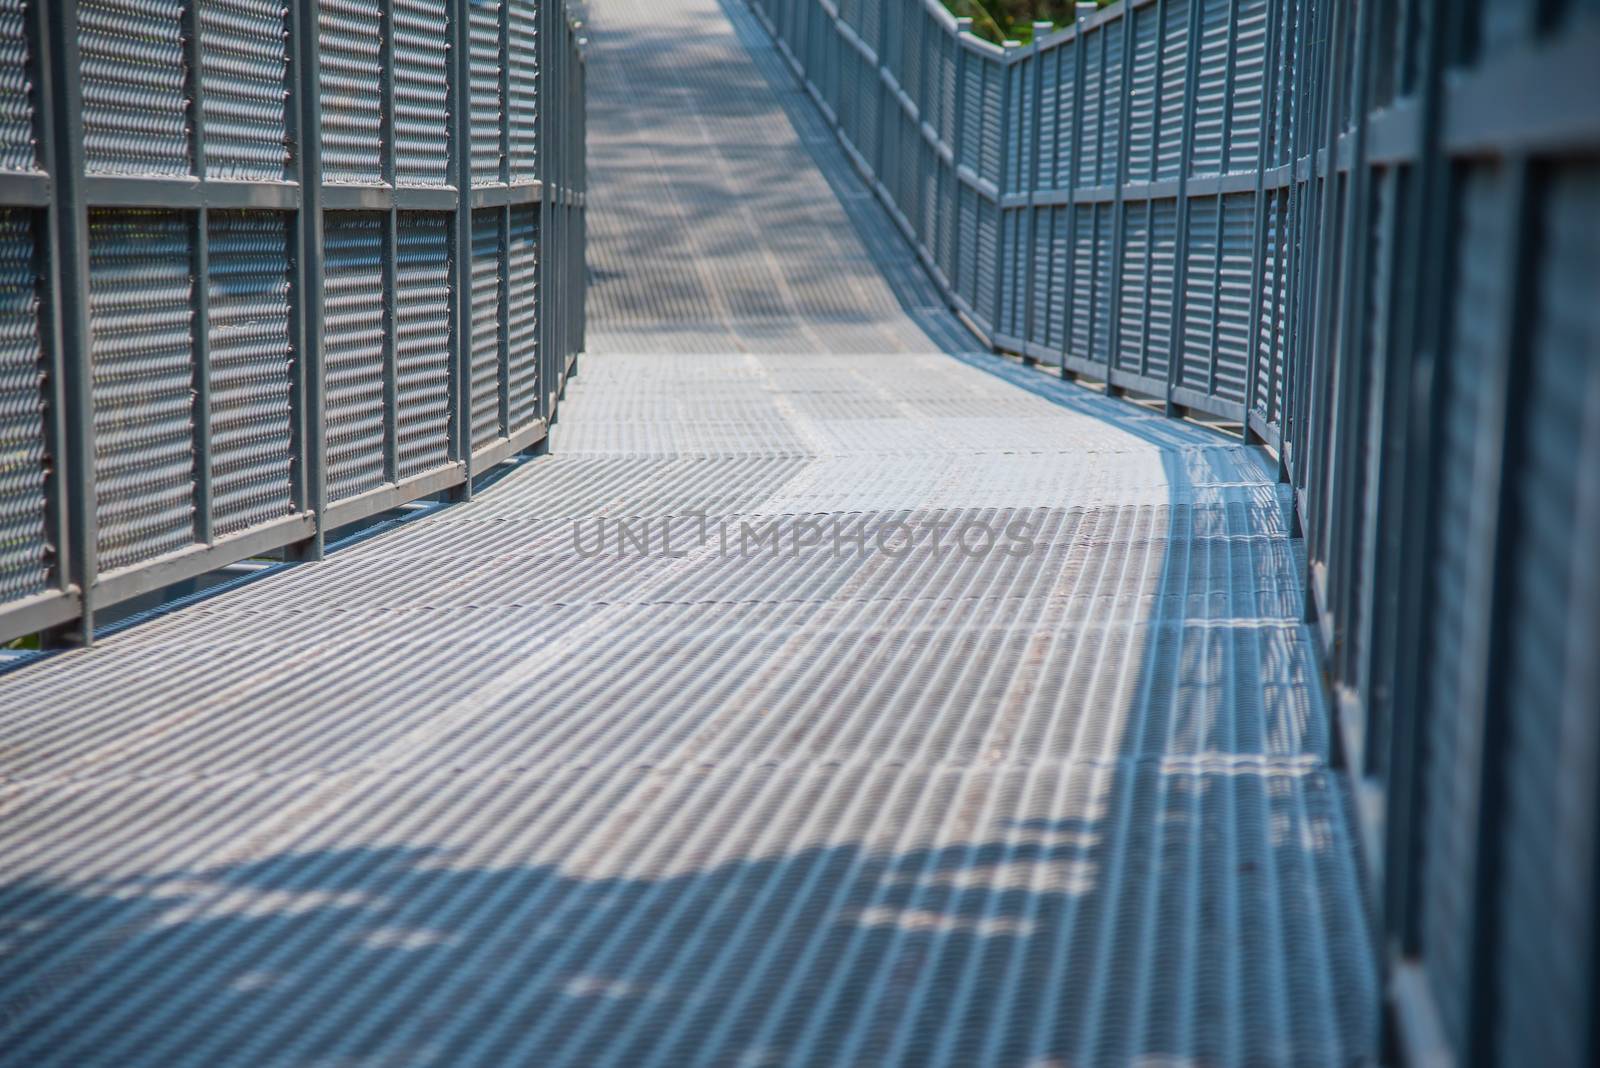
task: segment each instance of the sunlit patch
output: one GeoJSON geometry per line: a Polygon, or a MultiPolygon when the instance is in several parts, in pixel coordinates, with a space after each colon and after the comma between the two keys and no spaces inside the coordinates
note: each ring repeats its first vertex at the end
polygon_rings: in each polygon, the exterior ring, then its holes
{"type": "Polygon", "coordinates": [[[864,926],[878,926],[895,927],[908,933],[969,934],[981,937],[1030,937],[1035,931],[1036,924],[1026,918],[1009,916],[965,916],[927,909],[898,909],[887,906],[874,906],[852,914],[848,919],[864,926]]]}
{"type": "Polygon", "coordinates": [[[248,971],[236,976],[228,985],[229,989],[241,993],[248,993],[271,989],[281,982],[280,978],[272,973],[263,971],[248,971]]]}
{"type": "Polygon", "coordinates": [[[453,944],[459,940],[445,933],[422,928],[380,927],[362,934],[351,940],[369,948],[409,950],[417,950],[444,944],[453,944]]]}
{"type": "Polygon", "coordinates": [[[562,986],[563,993],[569,997],[582,998],[634,998],[649,997],[651,993],[649,987],[616,978],[594,975],[579,975],[568,979],[562,986]]]}
{"type": "Polygon", "coordinates": [[[180,884],[165,884],[158,895],[162,897],[174,896],[174,886],[181,886],[181,892],[190,895],[189,899],[164,911],[152,921],[155,926],[169,926],[197,920],[214,920],[221,917],[257,918],[299,915],[324,909],[387,908],[386,900],[361,891],[324,891],[258,890],[196,880],[180,884]]]}

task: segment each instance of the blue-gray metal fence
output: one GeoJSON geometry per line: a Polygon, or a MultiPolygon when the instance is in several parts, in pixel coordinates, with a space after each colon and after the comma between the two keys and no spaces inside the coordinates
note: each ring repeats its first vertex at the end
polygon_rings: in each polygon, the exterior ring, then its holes
{"type": "Polygon", "coordinates": [[[1600,711],[1600,94],[1600,11],[1577,0],[1502,0],[1466,7],[1443,0],[1122,0],[1023,46],[992,46],[933,0],[750,0],[853,160],[957,311],[994,347],[1227,423],[1276,453],[1308,546],[1308,600],[1320,630],[1382,925],[1395,1053],[1547,1065],[1600,1062],[1596,1025],[1600,711]]]}
{"type": "Polygon", "coordinates": [[[242,559],[278,551],[316,558],[325,532],[432,493],[469,494],[474,474],[545,439],[563,382],[583,344],[584,66],[573,17],[555,0],[0,0],[0,640],[42,630],[89,640],[96,610],[242,559]]]}

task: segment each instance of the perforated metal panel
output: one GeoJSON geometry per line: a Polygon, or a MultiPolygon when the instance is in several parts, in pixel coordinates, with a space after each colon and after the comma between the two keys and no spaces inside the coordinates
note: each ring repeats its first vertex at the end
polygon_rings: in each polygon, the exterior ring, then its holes
{"type": "Polygon", "coordinates": [[[1117,366],[1128,371],[1142,372],[1145,347],[1145,326],[1148,316],[1147,298],[1149,291],[1151,221],[1149,202],[1131,204],[1126,207],[1122,236],[1122,253],[1120,287],[1120,312],[1118,325],[1117,366]]]}
{"type": "Polygon", "coordinates": [[[1261,164],[1261,125],[1267,72],[1265,51],[1267,47],[1269,0],[1238,0],[1234,33],[1233,79],[1228,93],[1229,123],[1226,168],[1229,172],[1252,169],[1261,164]]]}
{"type": "Polygon", "coordinates": [[[473,211],[472,288],[472,439],[475,447],[494,441],[500,430],[501,356],[500,345],[503,323],[502,284],[503,280],[502,247],[503,209],[494,208],[473,211]]]}
{"type": "Polygon", "coordinates": [[[1216,371],[1211,390],[1214,395],[1227,401],[1242,404],[1245,398],[1251,337],[1250,310],[1254,279],[1254,194],[1245,193],[1224,196],[1221,200],[1221,242],[1218,250],[1216,319],[1216,371]]]}
{"type": "Polygon", "coordinates": [[[539,176],[540,168],[538,130],[539,118],[538,75],[539,70],[537,4],[531,0],[508,0],[508,42],[509,88],[508,112],[511,178],[516,181],[530,180],[539,176]]]}
{"type": "Polygon", "coordinates": [[[1189,204],[1187,244],[1183,275],[1183,311],[1180,382],[1186,387],[1209,393],[1213,343],[1215,335],[1219,205],[1217,197],[1193,198],[1189,204]]]}
{"type": "Polygon", "coordinates": [[[83,110],[85,168],[92,173],[139,175],[183,175],[192,169],[186,89],[189,67],[183,41],[183,0],[82,0],[78,8],[83,110]]]}
{"type": "Polygon", "coordinates": [[[32,89],[35,83],[25,18],[25,0],[0,0],[0,171],[33,171],[38,164],[35,124],[35,108],[32,89]]]}
{"type": "Polygon", "coordinates": [[[329,213],[324,220],[324,340],[327,478],[330,500],[340,500],[379,486],[386,478],[384,394],[388,315],[384,266],[387,256],[384,216],[365,213],[329,213]]]}
{"type": "Polygon", "coordinates": [[[1177,178],[1182,170],[1183,127],[1187,96],[1185,92],[1189,25],[1189,0],[1160,0],[1162,27],[1159,85],[1159,114],[1157,119],[1156,172],[1157,179],[1168,180],[1177,178]]]}
{"type": "Polygon", "coordinates": [[[377,182],[383,178],[386,148],[383,144],[383,14],[379,0],[323,0],[319,5],[319,47],[322,129],[322,162],[325,179],[334,182],[377,182]]]}
{"type": "Polygon", "coordinates": [[[1218,173],[1222,168],[1224,115],[1228,105],[1227,80],[1230,11],[1234,0],[1200,0],[1198,67],[1195,86],[1194,119],[1190,165],[1190,174],[1218,173]]]}
{"type": "Polygon", "coordinates": [[[1077,49],[1082,61],[1081,88],[1074,95],[1076,99],[1076,141],[1071,184],[1076,188],[1092,187],[1098,184],[1098,171],[1101,148],[1101,132],[1105,111],[1104,88],[1104,54],[1105,32],[1092,32],[1082,36],[1077,49]]]}
{"type": "Polygon", "coordinates": [[[291,509],[292,432],[290,422],[293,354],[290,338],[290,272],[287,216],[276,213],[209,212],[208,287],[212,512],[216,533],[228,534],[287,514],[291,509]]]}
{"type": "Polygon", "coordinates": [[[40,301],[35,263],[35,216],[26,210],[0,209],[0,604],[41,592],[46,588],[48,569],[45,523],[45,475],[47,460],[44,414],[44,353],[40,338],[40,301]]]}
{"type": "Polygon", "coordinates": [[[1160,53],[1160,4],[1152,3],[1129,13],[1134,22],[1134,38],[1132,62],[1129,73],[1128,134],[1128,178],[1134,182],[1153,178],[1155,162],[1155,135],[1159,112],[1156,106],[1157,101],[1160,53]]]}
{"type": "Polygon", "coordinates": [[[448,49],[440,47],[449,32],[448,0],[392,0],[393,54],[393,87],[394,167],[396,183],[404,185],[439,186],[450,184],[449,165],[451,150],[448,119],[453,105],[449,92],[448,49]]]}
{"type": "Polygon", "coordinates": [[[438,467],[448,460],[450,420],[449,403],[449,372],[451,327],[451,254],[449,228],[452,217],[440,213],[403,212],[397,216],[394,270],[394,349],[396,388],[396,429],[399,474],[402,478],[438,467]]]}
{"type": "Polygon", "coordinates": [[[287,7],[277,0],[200,0],[197,11],[201,35],[201,64],[204,101],[205,165],[207,175],[237,179],[282,179],[290,157],[286,121],[289,67],[287,7]]]}
{"type": "Polygon", "coordinates": [[[1165,378],[1177,339],[1174,329],[1173,306],[1177,273],[1177,203],[1173,200],[1152,201],[1148,338],[1146,345],[1148,372],[1165,378]]]}
{"type": "Polygon", "coordinates": [[[501,180],[502,164],[500,129],[505,104],[501,94],[501,0],[488,0],[472,5],[469,12],[471,71],[471,171],[474,184],[492,183],[501,180]]]}
{"type": "Polygon", "coordinates": [[[186,547],[194,537],[193,346],[193,216],[172,212],[97,212],[90,215],[90,315],[98,559],[102,570],[115,569],[186,547]]]}
{"type": "Polygon", "coordinates": [[[1123,112],[1124,40],[1127,26],[1126,19],[1119,19],[1106,25],[1102,31],[1104,39],[1103,87],[1101,94],[1102,119],[1096,172],[1098,184],[1108,185],[1118,180],[1119,157],[1123,149],[1123,112]]]}
{"type": "Polygon", "coordinates": [[[508,252],[508,331],[509,353],[508,383],[512,432],[525,427],[537,416],[540,385],[538,332],[539,290],[539,221],[536,207],[511,207],[508,252]]]}

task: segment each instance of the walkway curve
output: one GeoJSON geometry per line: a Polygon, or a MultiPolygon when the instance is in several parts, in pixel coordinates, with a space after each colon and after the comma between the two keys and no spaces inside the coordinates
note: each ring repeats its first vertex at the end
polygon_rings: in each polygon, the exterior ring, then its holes
{"type": "Polygon", "coordinates": [[[0,1062],[39,1064],[365,1063],[599,1065],[1266,1063],[1347,1065],[1373,1055],[1375,980],[1342,776],[1329,769],[1330,729],[1301,598],[1303,558],[1270,464],[1234,441],[980,353],[938,299],[739,0],[596,0],[591,21],[591,339],[548,457],[528,462],[478,497],[214,597],[0,677],[0,1062]],[[1003,531],[1017,523],[1031,551],[964,552],[930,531],[1003,531]],[[589,553],[601,516],[649,538],[589,553]],[[740,552],[745,529],[780,541],[740,552]]]}

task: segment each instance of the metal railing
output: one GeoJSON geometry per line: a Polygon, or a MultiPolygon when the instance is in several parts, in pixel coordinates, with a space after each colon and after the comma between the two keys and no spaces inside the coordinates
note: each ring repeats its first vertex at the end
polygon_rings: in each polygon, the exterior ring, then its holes
{"type": "Polygon", "coordinates": [[[269,551],[317,559],[325,532],[433,493],[469,494],[475,473],[544,441],[564,381],[584,343],[584,68],[577,29],[562,3],[494,0],[0,0],[0,640],[40,631],[91,641],[95,610],[269,551]]]}
{"type": "Polygon", "coordinates": [[[1057,33],[1040,24],[1031,45],[1000,48],[975,38],[934,0],[750,0],[843,145],[949,300],[991,346],[1166,403],[1168,414],[1207,413],[1275,451],[1308,547],[1308,599],[1324,645],[1381,925],[1395,1053],[1487,1063],[1589,1064],[1600,1058],[1592,1008],[1596,1002],[1600,714],[1600,299],[1600,21],[1592,4],[1499,0],[1465,10],[1445,0],[1122,0],[1057,33]]]}

